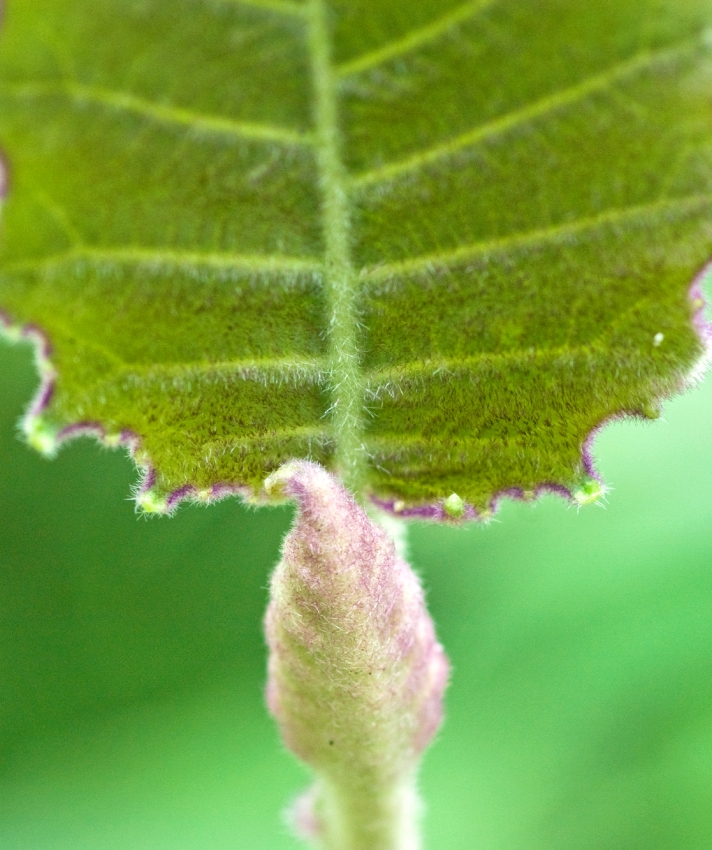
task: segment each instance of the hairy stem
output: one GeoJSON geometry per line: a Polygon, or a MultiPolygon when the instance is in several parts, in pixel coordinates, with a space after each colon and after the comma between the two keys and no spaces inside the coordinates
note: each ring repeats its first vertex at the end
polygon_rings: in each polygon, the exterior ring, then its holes
{"type": "Polygon", "coordinates": [[[378,777],[365,777],[360,787],[350,787],[346,793],[327,780],[318,781],[316,788],[318,794],[316,811],[321,827],[320,845],[323,850],[420,850],[420,801],[413,776],[396,783],[379,781],[378,777]]]}
{"type": "Polygon", "coordinates": [[[268,494],[293,497],[299,506],[297,521],[286,539],[281,560],[271,581],[271,597],[266,619],[266,634],[270,649],[268,702],[288,746],[315,770],[317,782],[296,808],[301,832],[317,840],[322,850],[418,850],[418,803],[415,780],[419,757],[439,726],[449,666],[426,609],[422,589],[410,566],[398,555],[394,542],[383,528],[374,523],[337,480],[316,464],[295,461],[282,468],[265,482],[268,494]]]}

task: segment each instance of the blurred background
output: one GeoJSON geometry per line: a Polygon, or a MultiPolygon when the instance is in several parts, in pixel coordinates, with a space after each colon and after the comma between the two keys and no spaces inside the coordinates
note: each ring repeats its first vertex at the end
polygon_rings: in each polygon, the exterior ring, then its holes
{"type": "MultiPolygon", "coordinates": [[[[553,496],[534,506],[506,504],[492,525],[462,530],[421,526],[411,528],[412,560],[424,579],[435,621],[454,665],[446,725],[426,758],[422,774],[427,850],[699,850],[712,847],[712,380],[667,405],[663,419],[653,424],[621,423],[608,427],[595,444],[600,469],[613,488],[606,506],[575,510],[553,496]]],[[[106,451],[88,439],[72,443],[52,463],[41,459],[17,440],[15,425],[36,384],[31,349],[0,344],[0,849],[12,850],[297,850],[281,818],[282,809],[308,781],[304,771],[282,747],[262,702],[265,656],[261,628],[268,576],[291,518],[288,509],[249,511],[233,500],[208,508],[182,507],[174,519],[139,519],[128,496],[136,474],[124,453],[106,451]]]]}

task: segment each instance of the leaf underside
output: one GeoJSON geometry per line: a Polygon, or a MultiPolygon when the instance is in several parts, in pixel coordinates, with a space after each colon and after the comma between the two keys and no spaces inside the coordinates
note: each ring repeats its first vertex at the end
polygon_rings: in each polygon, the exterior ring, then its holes
{"type": "Polygon", "coordinates": [[[338,470],[351,487],[402,508],[437,503],[453,491],[482,513],[503,490],[524,495],[546,486],[588,493],[586,438],[602,421],[620,414],[655,416],[658,401],[683,387],[704,351],[698,290],[689,287],[712,253],[712,5],[704,0],[303,0],[7,0],[0,50],[0,138],[7,171],[0,254],[0,302],[8,332],[33,336],[41,347],[45,386],[24,424],[32,443],[51,453],[62,439],[92,429],[111,443],[129,443],[148,476],[140,499],[146,508],[166,509],[185,496],[213,499],[243,485],[257,490],[265,476],[290,457],[309,457],[338,470]]]}

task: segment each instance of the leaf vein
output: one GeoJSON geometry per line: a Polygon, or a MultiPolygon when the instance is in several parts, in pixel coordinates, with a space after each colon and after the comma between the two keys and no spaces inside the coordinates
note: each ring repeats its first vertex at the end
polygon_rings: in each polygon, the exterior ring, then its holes
{"type": "Polygon", "coordinates": [[[496,0],[472,0],[462,4],[433,22],[427,25],[412,31],[401,38],[336,67],[336,74],[341,79],[360,73],[382,64],[392,59],[413,51],[422,46],[437,39],[459,24],[471,18],[493,4],[496,0]]]}
{"type": "Polygon", "coordinates": [[[307,9],[305,5],[301,3],[291,2],[288,0],[220,0],[221,3],[229,5],[249,7],[272,12],[288,16],[306,17],[307,9]]]}
{"type": "Polygon", "coordinates": [[[230,372],[246,379],[252,376],[274,374],[278,377],[286,376],[299,378],[303,377],[317,382],[325,377],[328,373],[326,362],[313,359],[300,360],[293,358],[258,358],[254,359],[214,361],[215,362],[170,362],[146,364],[125,364],[119,371],[126,376],[136,374],[148,377],[188,377],[196,373],[207,373],[230,372]]]}
{"type": "Polygon", "coordinates": [[[17,86],[3,87],[0,91],[15,98],[34,98],[52,95],[66,97],[79,104],[88,103],[111,109],[132,113],[159,123],[183,126],[197,132],[230,136],[250,140],[277,143],[292,146],[311,146],[313,141],[310,135],[292,129],[250,122],[237,121],[229,118],[201,114],[185,108],[158,103],[124,92],[70,82],[58,84],[30,83],[17,86]]]}
{"type": "Polygon", "coordinates": [[[414,154],[403,159],[354,176],[350,183],[352,190],[380,184],[409,173],[415,172],[486,140],[498,137],[517,127],[524,125],[564,107],[572,105],[597,92],[604,91],[622,79],[689,50],[692,42],[688,39],[675,47],[654,51],[643,51],[603,72],[592,76],[574,85],[548,95],[522,108],[513,111],[424,151],[414,154]]]}
{"type": "Polygon", "coordinates": [[[50,195],[43,191],[36,191],[34,194],[38,201],[61,231],[67,239],[71,246],[76,249],[83,245],[83,240],[80,233],[74,226],[65,208],[54,200],[50,195]]]}
{"type": "Polygon", "coordinates": [[[316,151],[322,202],[322,228],[324,236],[324,279],[330,314],[328,333],[332,404],[330,414],[337,443],[335,463],[345,484],[354,492],[360,492],[365,474],[365,454],[362,440],[364,403],[364,387],[360,367],[357,275],[351,260],[351,212],[347,189],[347,173],[342,159],[337,92],[338,84],[333,65],[328,20],[330,11],[325,0],[309,0],[309,48],[313,78],[316,151]]]}
{"type": "Polygon", "coordinates": [[[387,264],[364,268],[359,276],[368,283],[376,283],[413,274],[434,273],[447,270],[456,265],[494,254],[502,254],[525,247],[532,247],[569,238],[588,231],[594,231],[605,226],[628,222],[633,223],[638,219],[669,213],[684,213],[694,211],[696,207],[702,208],[712,203],[712,194],[699,194],[680,198],[660,200],[649,204],[609,210],[598,215],[496,239],[486,240],[447,251],[387,264]]]}
{"type": "Polygon", "coordinates": [[[203,267],[251,273],[270,274],[284,273],[297,274],[319,274],[322,270],[322,261],[317,258],[302,258],[274,255],[245,255],[139,248],[93,249],[88,247],[69,251],[39,260],[23,261],[6,265],[5,273],[48,270],[68,263],[84,261],[100,265],[120,267],[125,264],[198,268],[203,267]]]}
{"type": "Polygon", "coordinates": [[[481,352],[461,358],[433,358],[428,360],[405,363],[374,370],[368,374],[369,393],[380,394],[400,379],[407,378],[426,378],[463,372],[488,362],[507,361],[522,361],[546,358],[576,357],[593,354],[598,344],[598,340],[577,346],[566,345],[542,349],[517,349],[500,352],[481,352]]]}

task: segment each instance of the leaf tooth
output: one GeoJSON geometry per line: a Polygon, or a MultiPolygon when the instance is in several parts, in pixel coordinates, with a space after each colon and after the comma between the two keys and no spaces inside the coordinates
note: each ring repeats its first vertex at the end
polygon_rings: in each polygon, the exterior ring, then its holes
{"type": "Polygon", "coordinates": [[[55,457],[58,451],[60,443],[58,436],[58,428],[49,423],[41,415],[28,415],[23,421],[21,425],[21,429],[28,444],[46,458],[50,459],[55,457]]]}
{"type": "Polygon", "coordinates": [[[454,519],[458,519],[464,516],[466,507],[462,498],[457,493],[453,493],[443,502],[443,511],[449,516],[454,519]]]}
{"type": "Polygon", "coordinates": [[[170,511],[167,498],[164,496],[152,490],[147,490],[136,495],[135,500],[137,508],[144,514],[149,515],[168,515],[170,511]]]}
{"type": "Polygon", "coordinates": [[[579,506],[583,506],[593,504],[599,502],[608,492],[606,487],[598,480],[592,477],[588,477],[580,481],[571,492],[572,500],[579,506]]]}

